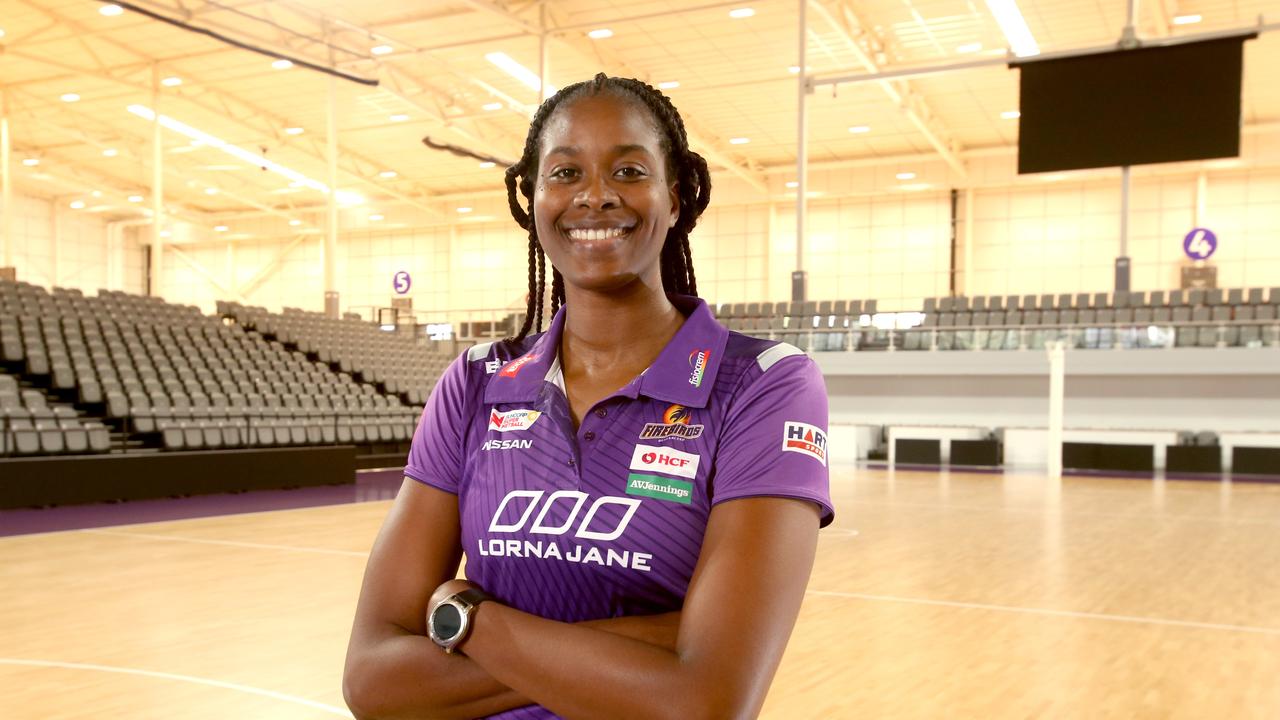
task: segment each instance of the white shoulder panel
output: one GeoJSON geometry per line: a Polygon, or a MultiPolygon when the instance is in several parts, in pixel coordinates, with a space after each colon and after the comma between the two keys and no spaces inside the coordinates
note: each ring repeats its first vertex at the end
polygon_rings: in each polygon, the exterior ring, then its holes
{"type": "Polygon", "coordinates": [[[468,352],[468,361],[476,361],[486,358],[489,354],[494,342],[487,342],[471,347],[468,352]]]}
{"type": "Polygon", "coordinates": [[[765,350],[757,356],[757,362],[763,373],[779,361],[787,357],[806,354],[797,347],[786,343],[780,343],[765,350]]]}

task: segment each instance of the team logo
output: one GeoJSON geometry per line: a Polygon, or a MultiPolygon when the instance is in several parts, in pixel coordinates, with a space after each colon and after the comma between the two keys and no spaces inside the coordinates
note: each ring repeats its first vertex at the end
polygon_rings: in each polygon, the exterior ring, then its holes
{"type": "Polygon", "coordinates": [[[673,404],[667,408],[664,414],[662,423],[647,423],[638,437],[643,440],[664,440],[670,438],[685,440],[697,439],[702,434],[704,426],[700,424],[691,424],[692,412],[684,406],[677,404],[673,404]]]}
{"type": "Polygon", "coordinates": [[[782,451],[795,452],[807,455],[817,460],[826,468],[827,448],[827,437],[825,432],[816,426],[804,423],[787,421],[785,425],[782,451]]]}
{"type": "Polygon", "coordinates": [[[539,359],[537,354],[529,354],[508,363],[498,372],[500,376],[514,378],[524,366],[539,359]]]}
{"type": "Polygon", "coordinates": [[[503,433],[513,431],[529,429],[542,414],[539,410],[518,409],[505,412],[492,411],[489,420],[488,429],[503,433]]]}
{"type": "Polygon", "coordinates": [[[627,494],[674,502],[687,505],[692,504],[692,496],[693,484],[676,479],[638,473],[632,473],[628,475],[627,494]]]}
{"type": "Polygon", "coordinates": [[[636,497],[602,496],[592,499],[587,493],[575,490],[559,490],[548,494],[543,490],[512,490],[500,501],[487,528],[490,537],[477,540],[478,555],[543,560],[603,566],[616,566],[640,572],[651,572],[654,554],[634,550],[616,549],[608,544],[621,539],[641,503],[636,497]]]}
{"type": "Polygon", "coordinates": [[[695,478],[700,459],[699,455],[669,448],[641,444],[635,447],[630,467],[632,471],[653,472],[689,478],[695,478]]]}
{"type": "Polygon", "coordinates": [[[532,445],[532,440],[528,439],[519,439],[515,440],[501,439],[499,440],[487,440],[481,445],[482,449],[487,451],[496,450],[525,449],[530,449],[532,445]]]}
{"type": "Polygon", "coordinates": [[[711,353],[709,349],[707,350],[696,350],[690,353],[689,358],[689,363],[692,369],[691,375],[688,382],[695,387],[700,387],[711,353]]]}

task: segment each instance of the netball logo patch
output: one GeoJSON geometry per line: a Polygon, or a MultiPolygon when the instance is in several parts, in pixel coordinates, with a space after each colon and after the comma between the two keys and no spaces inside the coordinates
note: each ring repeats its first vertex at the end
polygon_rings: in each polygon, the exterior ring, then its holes
{"type": "Polygon", "coordinates": [[[784,434],[783,451],[800,453],[811,457],[818,461],[825,467],[827,463],[827,437],[825,432],[816,426],[804,423],[789,421],[785,423],[784,434]]]}
{"type": "Polygon", "coordinates": [[[664,412],[662,423],[647,423],[638,437],[643,440],[664,440],[670,438],[685,440],[695,439],[701,436],[704,426],[700,424],[691,424],[692,411],[683,405],[673,404],[664,412]]]}
{"type": "Polygon", "coordinates": [[[505,412],[491,411],[488,428],[501,433],[529,429],[542,413],[538,411],[523,409],[518,409],[505,412]]]}

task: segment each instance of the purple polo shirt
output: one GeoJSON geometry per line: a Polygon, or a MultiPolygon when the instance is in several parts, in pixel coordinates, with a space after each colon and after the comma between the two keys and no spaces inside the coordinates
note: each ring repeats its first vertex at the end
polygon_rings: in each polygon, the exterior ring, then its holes
{"type": "MultiPolygon", "coordinates": [[[[467,576],[505,604],[543,617],[568,622],[680,610],[701,548],[710,511],[716,504],[744,497],[775,496],[807,500],[821,506],[823,527],[833,520],[827,468],[828,395],[815,362],[794,346],[732,333],[719,324],[701,299],[672,296],[686,321],[647,371],[593,407],[574,431],[557,355],[566,309],[559,310],[548,330],[511,349],[501,342],[476,346],[453,362],[433,391],[414,436],[405,475],[458,497],[467,576]]],[[[505,720],[557,717],[539,706],[529,706],[493,716],[505,720]]]]}

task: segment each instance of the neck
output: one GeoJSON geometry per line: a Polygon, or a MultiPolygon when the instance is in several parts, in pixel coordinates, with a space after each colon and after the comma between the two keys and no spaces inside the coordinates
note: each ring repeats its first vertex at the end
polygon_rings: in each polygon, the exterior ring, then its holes
{"type": "Polygon", "coordinates": [[[561,362],[567,374],[604,371],[630,373],[637,373],[650,365],[683,323],[684,317],[663,293],[660,280],[654,285],[638,282],[624,289],[603,293],[566,287],[566,315],[561,341],[561,362]]]}

